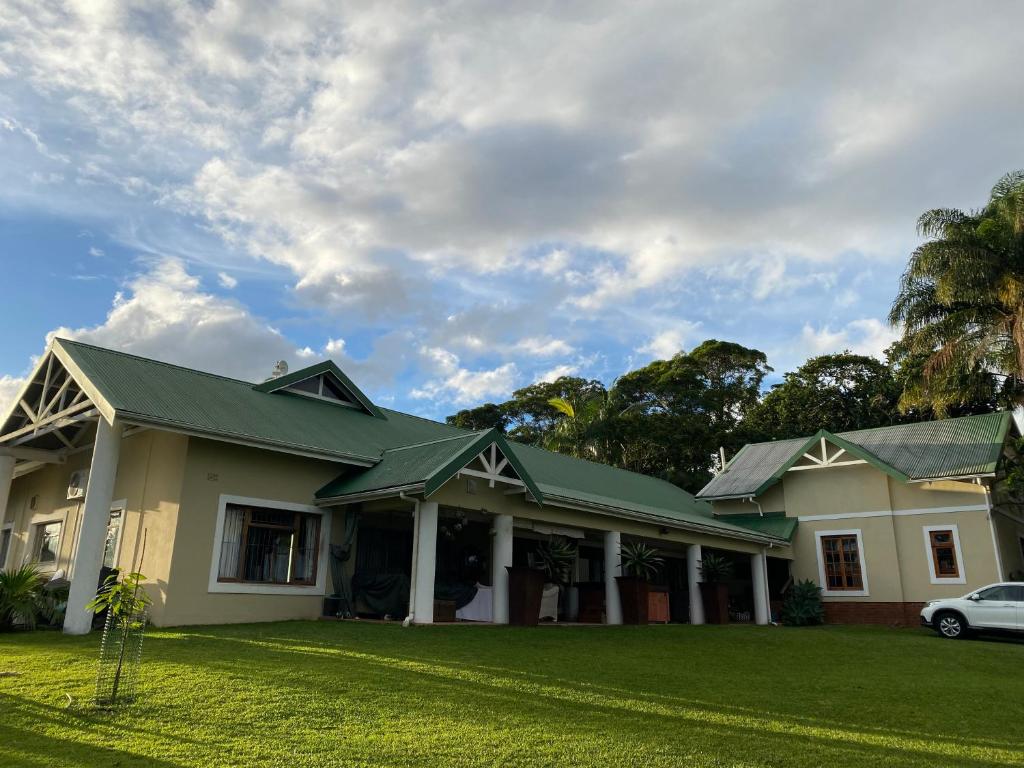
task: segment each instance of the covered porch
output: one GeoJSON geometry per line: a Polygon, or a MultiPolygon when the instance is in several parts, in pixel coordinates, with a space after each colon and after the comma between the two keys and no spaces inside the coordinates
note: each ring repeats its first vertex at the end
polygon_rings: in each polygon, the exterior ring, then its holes
{"type": "Polygon", "coordinates": [[[546,579],[539,618],[545,622],[623,624],[623,607],[616,578],[623,575],[622,546],[637,541],[656,548],[664,563],[649,587],[648,612],[651,622],[704,623],[700,565],[704,549],[728,556],[735,565],[729,587],[733,618],[765,625],[771,620],[768,546],[777,546],[763,535],[706,519],[658,518],[652,511],[631,510],[564,498],[565,490],[537,485],[506,441],[495,432],[399,450],[401,463],[442,467],[415,482],[375,489],[375,472],[392,476],[377,467],[358,475],[343,477],[318,492],[318,505],[335,511],[335,530],[346,530],[340,592],[344,603],[332,604],[341,613],[424,624],[458,621],[501,624],[510,622],[510,604],[518,597],[509,577],[510,569],[537,567],[543,562],[543,550],[555,540],[573,552],[563,577],[546,579]],[[445,464],[432,463],[439,451],[453,458],[445,464]]]}

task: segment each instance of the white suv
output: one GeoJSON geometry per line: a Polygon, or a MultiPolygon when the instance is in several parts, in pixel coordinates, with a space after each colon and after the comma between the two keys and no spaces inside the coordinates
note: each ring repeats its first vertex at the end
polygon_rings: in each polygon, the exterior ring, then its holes
{"type": "Polygon", "coordinates": [[[931,627],[942,636],[949,638],[961,638],[971,630],[1024,632],[1024,582],[1006,582],[989,585],[961,597],[927,602],[921,613],[922,624],[931,627]]]}

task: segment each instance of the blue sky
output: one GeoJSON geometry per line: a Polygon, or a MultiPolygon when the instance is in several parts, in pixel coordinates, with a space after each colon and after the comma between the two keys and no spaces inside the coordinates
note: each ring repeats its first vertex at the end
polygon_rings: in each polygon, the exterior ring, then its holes
{"type": "Polygon", "coordinates": [[[377,402],[437,418],[536,381],[569,372],[610,381],[625,371],[715,336],[765,350],[779,375],[813,354],[848,349],[878,355],[895,335],[883,320],[915,236],[914,220],[927,207],[979,205],[1001,173],[1024,166],[1024,101],[1016,97],[1023,55],[1013,30],[1024,21],[1019,3],[989,3],[983,15],[955,3],[886,4],[700,3],[431,4],[376,3],[362,10],[309,0],[283,10],[273,3],[14,3],[0,28],[0,250],[6,320],[0,332],[0,400],[11,396],[53,333],[248,379],[264,378],[279,358],[295,367],[332,356],[377,402]]]}

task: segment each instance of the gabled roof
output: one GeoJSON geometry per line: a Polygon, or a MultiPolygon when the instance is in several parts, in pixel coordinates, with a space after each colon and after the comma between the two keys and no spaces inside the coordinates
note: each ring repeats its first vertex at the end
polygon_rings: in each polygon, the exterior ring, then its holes
{"type": "MultiPolygon", "coordinates": [[[[189,434],[354,465],[320,492],[320,497],[422,483],[425,494],[433,492],[493,443],[498,447],[517,476],[536,500],[568,506],[578,505],[618,515],[761,542],[778,538],[714,518],[709,505],[666,481],[516,443],[496,431],[473,432],[387,409],[377,409],[379,418],[361,410],[318,399],[263,389],[267,387],[59,338],[52,347],[97,408],[109,419],[115,415],[126,422],[180,431],[189,434]]],[[[292,376],[339,375],[336,365],[297,371],[292,376]]],[[[281,377],[273,382],[273,390],[282,387],[281,377]]]]}
{"type": "Polygon", "coordinates": [[[250,383],[72,341],[58,339],[54,342],[114,412],[126,421],[164,427],[213,438],[233,440],[329,460],[354,462],[366,465],[377,463],[385,449],[466,433],[454,427],[386,409],[378,409],[381,418],[373,418],[360,410],[302,396],[263,392],[250,383]]]}
{"type": "Polygon", "coordinates": [[[352,400],[372,415],[379,418],[383,418],[382,414],[370,400],[333,361],[328,360],[295,371],[280,377],[273,378],[253,386],[256,391],[268,393],[277,392],[288,388],[303,381],[316,377],[323,376],[333,378],[338,385],[350,396],[352,400]]]}
{"type": "Polygon", "coordinates": [[[336,499],[368,493],[422,485],[424,496],[430,496],[493,444],[500,450],[519,479],[539,503],[543,503],[543,495],[501,432],[494,429],[388,449],[378,464],[364,471],[346,473],[320,489],[316,494],[318,500],[336,499]]]}
{"type": "Polygon", "coordinates": [[[609,512],[629,515],[652,522],[703,530],[708,533],[751,538],[766,536],[785,541],[784,537],[712,516],[711,506],[671,483],[645,475],[556,453],[508,440],[495,429],[388,450],[379,464],[366,470],[352,468],[317,492],[317,499],[322,502],[340,502],[364,495],[422,488],[426,496],[434,492],[492,443],[496,443],[537,502],[602,509],[609,512]]]}
{"type": "Polygon", "coordinates": [[[833,434],[823,430],[812,437],[745,445],[727,465],[725,469],[697,494],[698,498],[714,499],[757,496],[773,485],[817,442],[823,438],[902,482],[908,482],[989,475],[994,473],[1008,432],[1012,424],[1012,416],[1008,411],[934,421],[895,425],[833,434]]]}

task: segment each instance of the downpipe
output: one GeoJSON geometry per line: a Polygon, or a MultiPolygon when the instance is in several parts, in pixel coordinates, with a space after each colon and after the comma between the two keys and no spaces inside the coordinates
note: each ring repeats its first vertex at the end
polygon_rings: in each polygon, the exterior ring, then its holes
{"type": "Polygon", "coordinates": [[[398,497],[413,504],[413,519],[414,527],[412,565],[410,582],[409,605],[409,613],[403,621],[402,626],[408,628],[414,623],[414,612],[415,608],[418,565],[418,543],[420,528],[419,522],[420,500],[407,496],[404,492],[400,492],[398,497]]]}

